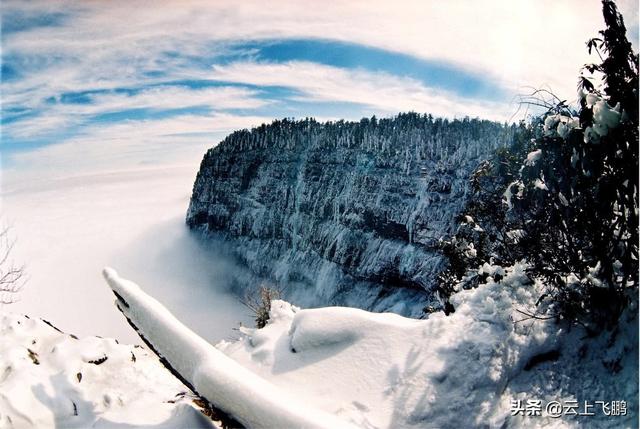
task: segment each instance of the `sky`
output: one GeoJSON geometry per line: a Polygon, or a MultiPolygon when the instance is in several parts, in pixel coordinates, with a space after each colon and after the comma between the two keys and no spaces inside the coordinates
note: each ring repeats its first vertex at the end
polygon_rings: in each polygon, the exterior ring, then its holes
{"type": "MultiPolygon", "coordinates": [[[[179,161],[192,162],[231,131],[284,117],[329,119],[386,116],[410,110],[448,117],[479,117],[504,121],[513,119],[518,107],[514,97],[537,88],[549,88],[564,99],[575,100],[575,87],[580,66],[588,61],[584,42],[603,26],[598,0],[508,0],[299,2],[283,1],[270,2],[267,8],[262,1],[20,1],[4,0],[1,5],[2,28],[1,123],[3,182],[11,182],[16,172],[46,175],[160,164],[179,161]]],[[[637,1],[625,0],[620,3],[633,39],[638,37],[637,1]]]]}

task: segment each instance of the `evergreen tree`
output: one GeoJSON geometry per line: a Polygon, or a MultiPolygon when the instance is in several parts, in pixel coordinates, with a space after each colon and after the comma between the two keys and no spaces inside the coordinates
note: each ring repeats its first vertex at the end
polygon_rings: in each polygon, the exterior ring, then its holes
{"type": "Polygon", "coordinates": [[[574,321],[593,331],[601,327],[612,327],[638,288],[638,58],[627,39],[623,20],[612,0],[602,0],[606,29],[600,32],[601,38],[592,39],[587,44],[589,51],[595,49],[602,59],[601,63],[585,65],[585,71],[602,77],[603,88],[600,92],[590,77],[581,76],[579,81],[580,107],[577,113],[561,101],[530,126],[508,151],[497,154],[491,164],[482,166],[477,170],[473,180],[480,183],[489,181],[493,191],[476,189],[475,198],[469,206],[469,217],[455,237],[442,243],[446,252],[453,253],[449,270],[441,276],[440,287],[444,300],[458,286],[473,286],[473,269],[484,263],[510,263],[521,258],[528,262],[530,277],[542,279],[549,288],[540,299],[537,312],[574,321]],[[495,207],[495,199],[499,189],[504,189],[504,208],[495,207]],[[469,236],[470,227],[481,234],[469,236]],[[527,143],[527,133],[535,137],[527,143]],[[473,257],[464,257],[465,252],[473,257]]]}

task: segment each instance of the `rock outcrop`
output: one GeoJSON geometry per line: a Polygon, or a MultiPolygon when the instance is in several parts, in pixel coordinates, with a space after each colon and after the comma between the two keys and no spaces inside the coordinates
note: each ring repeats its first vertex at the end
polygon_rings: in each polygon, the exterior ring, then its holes
{"type": "Polygon", "coordinates": [[[239,280],[240,288],[263,281],[276,284],[288,299],[302,306],[347,305],[378,311],[392,311],[416,317],[427,303],[435,303],[434,279],[445,263],[437,247],[438,240],[455,229],[455,217],[465,204],[470,172],[496,149],[512,140],[515,129],[492,122],[468,119],[449,121],[411,113],[388,119],[364,119],[359,122],[333,122],[322,124],[310,119],[301,121],[283,120],[253,129],[235,132],[206,153],[195,182],[186,220],[191,228],[223,241],[228,249],[251,274],[239,280]]]}

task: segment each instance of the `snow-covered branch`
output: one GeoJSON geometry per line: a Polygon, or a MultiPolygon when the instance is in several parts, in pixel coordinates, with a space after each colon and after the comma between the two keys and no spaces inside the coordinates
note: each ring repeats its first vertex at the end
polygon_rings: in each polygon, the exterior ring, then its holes
{"type": "Polygon", "coordinates": [[[145,293],[133,282],[120,278],[115,270],[106,267],[102,274],[117,297],[116,305],[143,339],[153,348],[173,371],[200,395],[216,407],[227,413],[248,427],[255,428],[285,427],[290,428],[346,428],[352,426],[335,416],[308,406],[235,362],[185,326],[168,311],[162,304],[145,293]]]}

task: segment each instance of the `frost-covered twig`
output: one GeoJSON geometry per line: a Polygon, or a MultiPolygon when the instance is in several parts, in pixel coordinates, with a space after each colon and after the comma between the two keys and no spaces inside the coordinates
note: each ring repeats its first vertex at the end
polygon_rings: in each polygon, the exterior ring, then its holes
{"type": "Polygon", "coordinates": [[[10,238],[10,228],[5,225],[0,231],[0,304],[9,304],[15,302],[15,294],[21,289],[25,282],[24,267],[15,265],[11,259],[12,252],[16,241],[10,238]]]}

